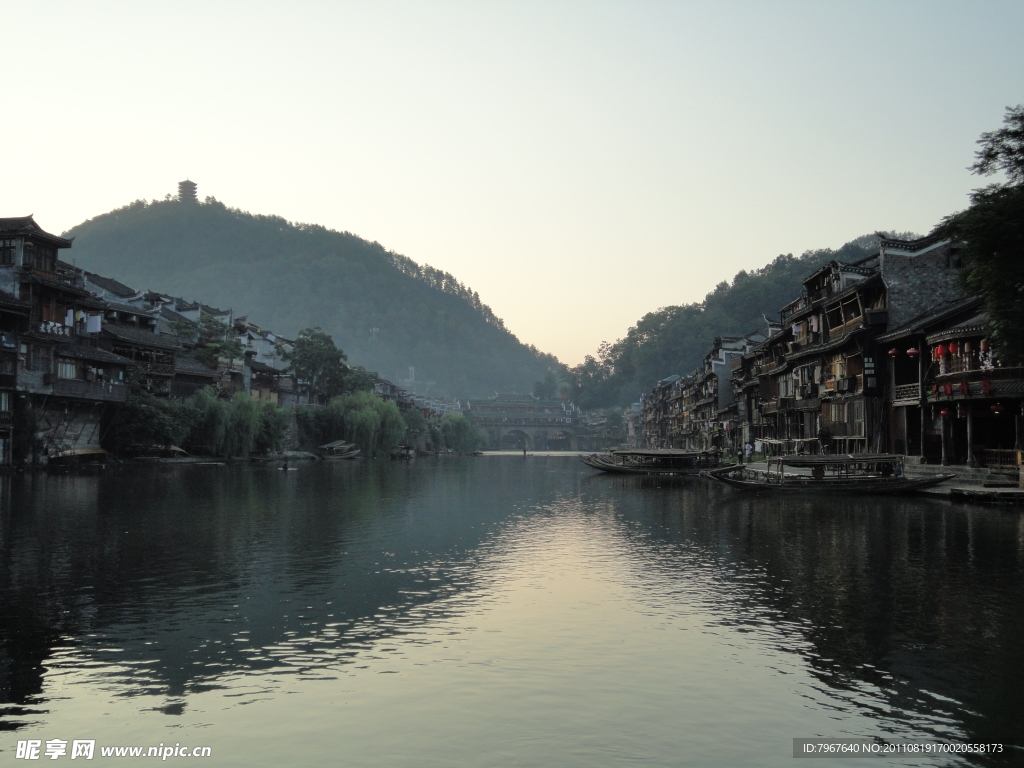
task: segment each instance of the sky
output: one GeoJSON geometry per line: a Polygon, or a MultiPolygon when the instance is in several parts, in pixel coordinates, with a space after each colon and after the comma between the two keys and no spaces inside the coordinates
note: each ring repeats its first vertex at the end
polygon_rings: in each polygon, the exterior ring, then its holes
{"type": "Polygon", "coordinates": [[[839,245],[879,229],[927,233],[942,217],[967,206],[967,193],[984,182],[968,172],[980,133],[1000,127],[1006,107],[1024,102],[1024,2],[827,2],[504,2],[255,2],[59,2],[6,0],[0,62],[9,103],[0,128],[0,216],[33,215],[51,233],[139,199],[163,199],[185,177],[228,206],[347,231],[448,272],[473,288],[519,338],[573,365],[659,307],[696,301],[740,270],[760,268],[779,254],[839,245]]]}

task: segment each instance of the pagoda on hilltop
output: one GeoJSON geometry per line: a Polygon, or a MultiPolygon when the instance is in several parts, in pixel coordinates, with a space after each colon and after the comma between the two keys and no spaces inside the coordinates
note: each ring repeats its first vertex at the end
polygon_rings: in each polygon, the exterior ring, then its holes
{"type": "Polygon", "coordinates": [[[179,201],[189,203],[198,203],[197,188],[196,183],[186,179],[178,183],[178,197],[179,201]]]}

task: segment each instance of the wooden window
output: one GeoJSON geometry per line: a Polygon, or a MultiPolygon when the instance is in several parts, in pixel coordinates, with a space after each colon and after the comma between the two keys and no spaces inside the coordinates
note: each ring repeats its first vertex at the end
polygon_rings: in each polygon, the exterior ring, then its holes
{"type": "Polygon", "coordinates": [[[13,265],[16,251],[17,240],[13,239],[2,239],[0,242],[0,265],[13,265]]]}
{"type": "Polygon", "coordinates": [[[47,373],[51,372],[51,351],[50,347],[41,345],[33,345],[31,355],[31,370],[47,373]]]}
{"type": "Polygon", "coordinates": [[[58,358],[57,367],[57,372],[58,378],[65,379],[78,379],[78,366],[76,361],[62,358],[58,358]]]}

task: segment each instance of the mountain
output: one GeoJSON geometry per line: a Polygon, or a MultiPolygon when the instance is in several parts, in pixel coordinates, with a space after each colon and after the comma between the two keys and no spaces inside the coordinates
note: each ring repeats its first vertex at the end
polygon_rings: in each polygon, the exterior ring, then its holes
{"type": "Polygon", "coordinates": [[[778,323],[780,309],[800,296],[803,280],[818,268],[833,260],[850,263],[877,254],[880,234],[901,239],[914,239],[920,236],[912,233],[879,233],[860,237],[834,250],[829,248],[807,251],[802,256],[780,255],[761,269],[736,273],[732,282],[723,281],[701,302],[663,308],[647,314],[620,339],[613,344],[604,343],[595,357],[590,355],[570,372],[578,402],[585,408],[623,405],[636,401],[659,380],[674,374],[685,375],[698,368],[717,336],[738,336],[767,328],[766,317],[778,323]]]}
{"type": "Polygon", "coordinates": [[[417,392],[458,397],[488,397],[498,390],[527,392],[549,370],[559,366],[556,359],[518,341],[476,294],[447,273],[422,265],[354,235],[315,225],[291,223],[279,217],[248,214],[207,197],[205,203],[192,200],[139,201],[83,222],[64,235],[75,238],[72,254],[78,266],[140,289],[149,289],[224,308],[286,337],[293,337],[303,328],[321,326],[347,354],[350,364],[361,365],[393,380],[408,378],[414,367],[417,392]]]}

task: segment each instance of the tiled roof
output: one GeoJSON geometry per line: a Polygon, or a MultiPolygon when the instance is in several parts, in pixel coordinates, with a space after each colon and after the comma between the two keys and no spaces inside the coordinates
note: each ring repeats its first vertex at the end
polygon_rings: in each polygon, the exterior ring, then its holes
{"type": "Polygon", "coordinates": [[[77,295],[83,297],[91,297],[88,291],[77,287],[67,282],[51,278],[33,272],[31,273],[23,273],[22,280],[46,286],[77,295]]]}
{"type": "Polygon", "coordinates": [[[16,234],[31,236],[46,240],[60,248],[69,248],[73,244],[70,240],[45,232],[34,220],[31,215],[24,217],[0,218],[0,231],[11,235],[16,234]]]}
{"type": "Polygon", "coordinates": [[[283,374],[284,371],[276,369],[264,363],[253,360],[246,360],[246,365],[254,372],[275,374],[283,374]]]}
{"type": "Polygon", "coordinates": [[[219,372],[211,369],[199,361],[191,358],[178,355],[175,360],[174,369],[176,373],[182,373],[192,375],[201,375],[215,377],[219,375],[219,372]]]}
{"type": "Polygon", "coordinates": [[[104,324],[103,333],[118,339],[145,346],[166,349],[177,349],[177,344],[166,339],[163,335],[135,328],[104,324]]]}
{"type": "Polygon", "coordinates": [[[193,321],[181,314],[166,307],[160,307],[160,316],[167,320],[195,324],[193,321]]]}
{"type": "Polygon", "coordinates": [[[22,300],[6,292],[0,291],[0,307],[21,310],[27,310],[31,308],[31,302],[22,300]]]}
{"type": "Polygon", "coordinates": [[[56,353],[58,356],[88,360],[115,364],[128,365],[132,364],[131,360],[99,348],[75,344],[62,344],[57,347],[56,353]]]}
{"type": "Polygon", "coordinates": [[[140,315],[151,317],[155,316],[153,310],[148,310],[143,307],[112,300],[105,300],[106,308],[129,314],[140,315]]]}
{"type": "Polygon", "coordinates": [[[114,279],[105,277],[85,271],[85,275],[90,282],[111,293],[122,298],[126,298],[134,295],[138,292],[114,279]]]}

